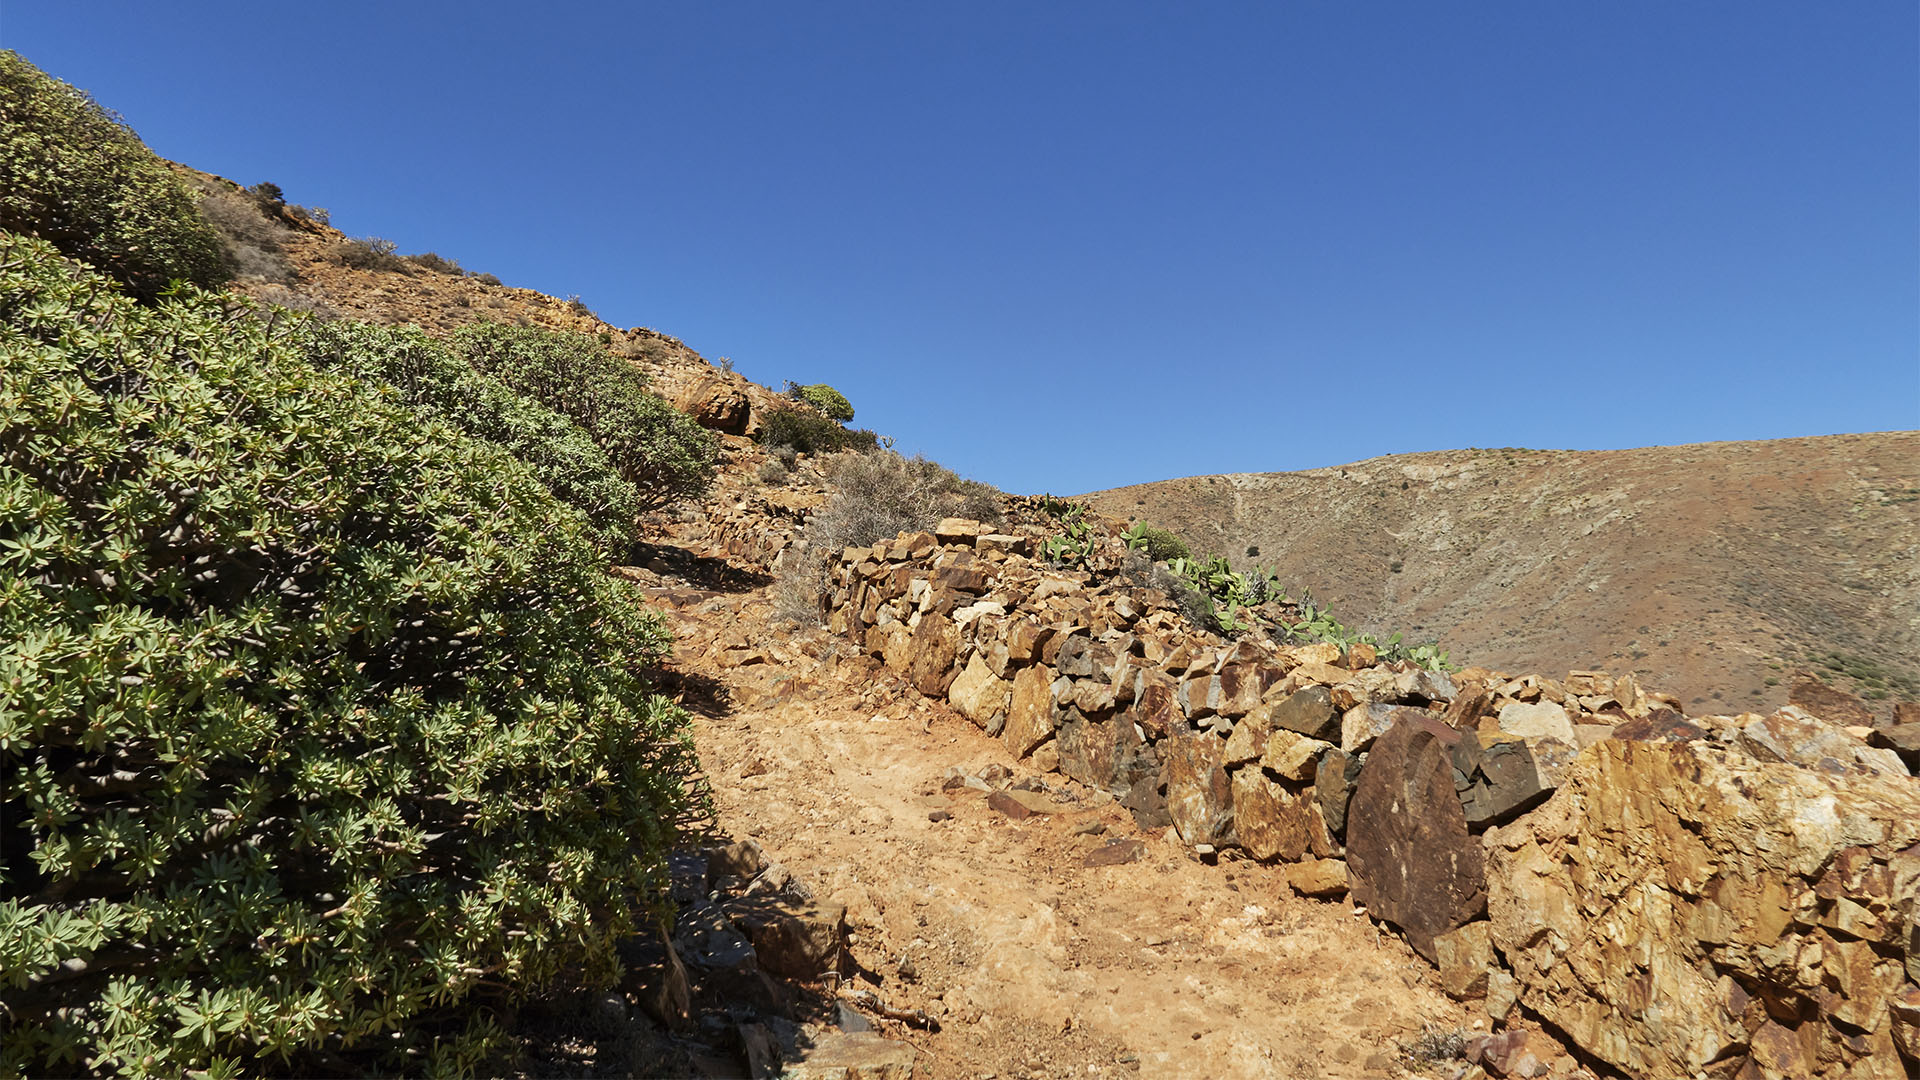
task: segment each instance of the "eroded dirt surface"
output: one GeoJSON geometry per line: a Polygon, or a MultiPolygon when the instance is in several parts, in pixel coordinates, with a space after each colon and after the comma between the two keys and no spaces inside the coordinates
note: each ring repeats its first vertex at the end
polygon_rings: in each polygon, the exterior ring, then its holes
{"type": "Polygon", "coordinates": [[[1060,812],[1016,821],[991,808],[980,790],[943,790],[950,768],[976,774],[998,762],[1020,778],[1034,775],[964,718],[917,694],[822,631],[769,627],[766,589],[737,592],[657,591],[680,640],[675,663],[698,716],[695,735],[714,790],[721,833],[753,839],[823,899],[847,905],[856,983],[870,988],[893,1009],[921,1009],[940,1022],[936,1032],[885,1022],[883,1029],[922,1051],[915,1076],[1363,1077],[1452,1074],[1446,1067],[1414,1068],[1399,1050],[1426,1030],[1485,1028],[1440,992],[1431,970],[1404,943],[1354,913],[1347,901],[1325,903],[1292,895],[1277,868],[1244,861],[1208,865],[1169,837],[1142,833],[1111,797],[1049,773],[1045,794],[1060,812]],[[1085,854],[1119,837],[1145,842],[1138,862],[1083,869],[1085,854]]]}

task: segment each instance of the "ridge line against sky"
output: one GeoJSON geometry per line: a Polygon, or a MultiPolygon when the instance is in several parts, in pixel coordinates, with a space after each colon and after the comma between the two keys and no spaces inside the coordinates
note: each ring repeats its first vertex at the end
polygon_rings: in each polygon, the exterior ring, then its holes
{"type": "Polygon", "coordinates": [[[353,235],[378,235],[554,295],[578,294],[609,322],[656,327],[763,383],[827,382],[846,392],[866,425],[967,474],[1015,491],[1089,491],[1190,474],[1290,471],[1412,451],[1486,445],[1591,449],[1920,428],[1920,9],[1911,4],[1211,5],[1193,12],[1146,5],[569,5],[539,14],[501,3],[334,4],[320,12],[221,2],[163,6],[82,2],[0,8],[0,45],[96,95],[166,157],[249,184],[270,179],[353,235]]]}

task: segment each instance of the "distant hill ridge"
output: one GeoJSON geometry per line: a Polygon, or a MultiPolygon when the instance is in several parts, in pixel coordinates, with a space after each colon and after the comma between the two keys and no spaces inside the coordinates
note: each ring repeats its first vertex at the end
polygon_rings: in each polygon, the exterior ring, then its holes
{"type": "Polygon", "coordinates": [[[1692,704],[1731,710],[1783,704],[1793,670],[1808,668],[1875,701],[1920,698],[1920,432],[1910,431],[1587,452],[1479,448],[1397,455],[1311,471],[1188,477],[1081,495],[1102,513],[1170,528],[1198,551],[1222,551],[1238,566],[1274,566],[1291,589],[1310,589],[1351,623],[1435,636],[1459,658],[1505,670],[1601,669],[1638,672],[1692,704]]]}

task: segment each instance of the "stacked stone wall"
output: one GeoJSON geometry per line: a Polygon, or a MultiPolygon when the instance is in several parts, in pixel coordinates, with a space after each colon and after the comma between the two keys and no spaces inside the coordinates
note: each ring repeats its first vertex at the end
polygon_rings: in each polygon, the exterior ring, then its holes
{"type": "MultiPolygon", "coordinates": [[[[1203,854],[1229,848],[1285,866],[1289,884],[1306,895],[1351,898],[1400,930],[1456,997],[1481,1000],[1497,1024],[1519,1004],[1628,1076],[1905,1077],[1920,1059],[1920,788],[1897,753],[1793,706],[1768,716],[1686,717],[1676,699],[1603,672],[1513,678],[1475,668],[1450,674],[1379,661],[1372,647],[1223,640],[1193,628],[1166,595],[1115,574],[1061,569],[1034,558],[1036,539],[951,519],[935,529],[840,552],[829,568],[828,629],[1003,741],[1010,756],[1110,793],[1147,829],[1169,829],[1203,854]]],[[[797,527],[771,531],[745,514],[713,526],[712,541],[771,567],[800,545],[797,527]]]]}

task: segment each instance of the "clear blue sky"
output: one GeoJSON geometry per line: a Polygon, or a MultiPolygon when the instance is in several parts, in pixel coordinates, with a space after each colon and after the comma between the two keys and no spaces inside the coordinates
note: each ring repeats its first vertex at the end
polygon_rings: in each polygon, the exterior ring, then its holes
{"type": "Polygon", "coordinates": [[[0,42],[120,111],[160,154],[248,183],[269,179],[355,235],[378,235],[553,294],[579,294],[609,322],[662,329],[764,383],[828,381],[855,402],[858,424],[1007,490],[1073,492],[1181,475],[1308,468],[1389,453],[1468,446],[1600,448],[1920,427],[1920,8],[1909,1],[1684,3],[861,4],[115,3],[0,1],[0,42]]]}

